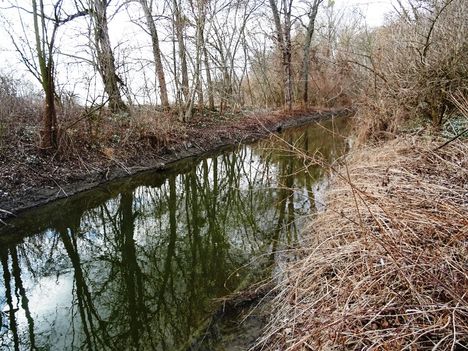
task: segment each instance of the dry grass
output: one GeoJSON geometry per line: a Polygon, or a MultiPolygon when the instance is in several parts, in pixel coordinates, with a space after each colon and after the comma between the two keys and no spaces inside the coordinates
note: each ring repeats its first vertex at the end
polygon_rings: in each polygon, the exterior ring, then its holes
{"type": "Polygon", "coordinates": [[[379,147],[368,147],[354,153],[334,176],[327,198],[327,209],[316,216],[309,226],[309,241],[301,253],[301,259],[293,263],[282,273],[275,300],[276,310],[265,335],[258,345],[258,349],[284,350],[462,350],[468,347],[468,147],[466,141],[455,141],[436,151],[432,151],[440,142],[405,137],[394,140],[379,147]]]}

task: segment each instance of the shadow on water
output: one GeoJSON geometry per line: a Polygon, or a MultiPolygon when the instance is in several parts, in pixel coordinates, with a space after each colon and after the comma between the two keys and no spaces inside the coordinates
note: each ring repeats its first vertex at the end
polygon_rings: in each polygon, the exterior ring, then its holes
{"type": "MultiPolygon", "coordinates": [[[[304,169],[304,161],[291,155],[290,150],[275,138],[225,151],[203,159],[182,161],[167,173],[150,172],[117,182],[26,213],[0,230],[0,259],[3,273],[0,279],[0,350],[172,350],[193,348],[193,341],[206,327],[206,322],[218,307],[215,300],[268,275],[280,249],[292,246],[297,242],[303,217],[316,207],[318,190],[323,184],[323,171],[315,166],[304,169]]],[[[290,144],[311,154],[319,150],[326,158],[333,160],[345,152],[345,139],[327,132],[324,128],[346,130],[346,120],[338,119],[313,126],[287,131],[281,135],[290,144]]],[[[241,338],[247,330],[231,326],[219,329],[219,336],[197,339],[197,348],[201,350],[223,350],[247,347],[232,342],[234,334],[241,338]]]]}

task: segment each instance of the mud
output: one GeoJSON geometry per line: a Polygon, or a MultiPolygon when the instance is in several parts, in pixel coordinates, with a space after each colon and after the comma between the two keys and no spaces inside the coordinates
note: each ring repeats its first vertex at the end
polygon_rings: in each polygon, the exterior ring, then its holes
{"type": "Polygon", "coordinates": [[[265,124],[259,123],[249,128],[241,124],[236,128],[232,128],[228,131],[221,132],[217,130],[205,130],[192,140],[179,143],[150,156],[142,155],[141,160],[129,166],[120,162],[97,171],[84,173],[71,171],[72,175],[65,180],[53,177],[53,174],[44,176],[49,178],[46,186],[43,181],[24,189],[19,186],[7,195],[0,193],[0,220],[4,220],[14,216],[26,210],[94,188],[114,180],[132,176],[138,173],[151,170],[169,170],[176,162],[187,158],[203,156],[229,146],[234,146],[241,143],[250,143],[260,139],[272,133],[280,132],[285,129],[300,126],[315,121],[322,120],[336,116],[349,115],[351,111],[344,109],[327,111],[285,116],[275,121],[269,121],[265,124]]]}

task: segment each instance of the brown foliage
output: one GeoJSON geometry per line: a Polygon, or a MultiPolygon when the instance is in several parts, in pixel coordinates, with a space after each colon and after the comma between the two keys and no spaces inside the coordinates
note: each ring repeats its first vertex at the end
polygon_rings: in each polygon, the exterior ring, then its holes
{"type": "Polygon", "coordinates": [[[365,84],[361,86],[361,98],[357,100],[358,117],[361,121],[358,127],[360,139],[364,140],[395,132],[407,122],[426,121],[438,128],[455,110],[450,96],[459,91],[466,95],[468,83],[468,57],[466,53],[468,49],[468,9],[466,1],[458,0],[440,0],[429,2],[423,6],[415,6],[417,2],[411,1],[414,8],[410,14],[406,7],[401,7],[401,13],[383,27],[377,29],[366,38],[367,46],[348,58],[360,68],[365,84]]]}
{"type": "Polygon", "coordinates": [[[467,250],[468,230],[468,204],[466,194],[468,179],[468,145],[457,140],[436,151],[432,151],[441,141],[414,141],[411,137],[390,141],[383,147],[368,147],[353,154],[347,165],[341,167],[335,175],[328,195],[326,212],[319,213],[310,225],[307,245],[300,253],[303,258],[291,264],[282,272],[275,303],[277,309],[266,336],[258,347],[270,350],[375,350],[428,349],[447,350],[468,345],[468,254],[467,250]]]}

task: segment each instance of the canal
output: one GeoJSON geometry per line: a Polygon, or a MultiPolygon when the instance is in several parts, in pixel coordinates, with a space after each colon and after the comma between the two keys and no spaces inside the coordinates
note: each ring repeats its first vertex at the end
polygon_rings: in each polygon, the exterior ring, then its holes
{"type": "Polygon", "coordinates": [[[343,117],[288,130],[277,136],[252,144],[229,148],[202,158],[183,160],[166,172],[148,172],[107,184],[89,191],[27,212],[0,228],[0,350],[186,350],[190,349],[209,350],[236,349],[228,343],[238,343],[235,334],[242,339],[245,328],[224,328],[223,321],[214,336],[201,337],[212,321],[213,312],[219,310],[219,299],[269,276],[280,258],[277,252],[297,245],[306,216],[322,206],[322,190],[326,182],[325,173],[320,167],[308,165],[293,149],[301,150],[308,155],[321,155],[330,162],[345,153],[347,122],[343,117]]]}

